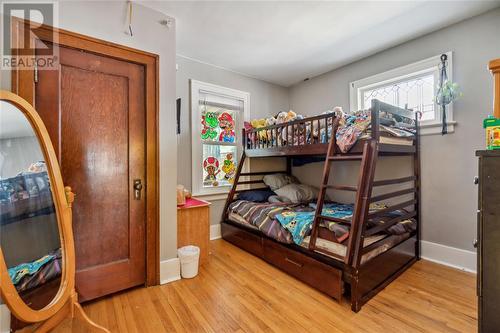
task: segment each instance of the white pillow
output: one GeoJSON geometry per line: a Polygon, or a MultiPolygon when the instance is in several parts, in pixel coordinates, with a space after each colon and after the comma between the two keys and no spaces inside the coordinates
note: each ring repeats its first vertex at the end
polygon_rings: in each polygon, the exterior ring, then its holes
{"type": "Polygon", "coordinates": [[[288,198],[292,203],[296,203],[307,202],[312,200],[317,199],[319,193],[318,189],[312,186],[305,184],[289,184],[273,191],[279,196],[288,198]]]}
{"type": "Polygon", "coordinates": [[[263,177],[263,182],[273,191],[274,191],[286,185],[293,183],[298,183],[297,179],[295,177],[287,175],[288,174],[270,174],[272,175],[267,175],[263,177]]]}

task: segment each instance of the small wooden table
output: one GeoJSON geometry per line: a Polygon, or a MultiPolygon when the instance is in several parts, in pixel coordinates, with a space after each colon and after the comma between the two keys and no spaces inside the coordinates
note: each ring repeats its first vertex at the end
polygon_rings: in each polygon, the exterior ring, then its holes
{"type": "Polygon", "coordinates": [[[186,199],[186,204],[177,207],[177,236],[178,248],[188,245],[194,245],[200,247],[200,265],[204,264],[208,262],[209,254],[210,207],[210,202],[195,198],[186,199]]]}

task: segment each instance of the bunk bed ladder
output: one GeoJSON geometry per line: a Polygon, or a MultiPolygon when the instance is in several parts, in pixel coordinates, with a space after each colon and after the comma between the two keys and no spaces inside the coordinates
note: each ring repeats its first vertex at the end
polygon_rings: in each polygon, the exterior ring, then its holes
{"type": "Polygon", "coordinates": [[[372,193],[375,169],[378,153],[377,141],[371,140],[367,142],[366,141],[363,152],[363,157],[360,169],[359,176],[358,191],[356,195],[355,205],[351,222],[350,236],[348,242],[345,263],[357,269],[361,262],[361,256],[364,242],[364,238],[369,211],[371,197],[372,193]]]}
{"type": "Polygon", "coordinates": [[[316,209],[309,244],[309,250],[316,250],[316,242],[318,234],[318,228],[319,224],[323,218],[322,213],[324,201],[326,195],[326,191],[328,187],[329,177],[331,168],[331,164],[333,160],[333,156],[335,155],[336,143],[336,131],[339,123],[339,119],[337,117],[332,125],[332,134],[330,139],[324,164],[322,179],[318,196],[316,209]]]}
{"type": "Polygon", "coordinates": [[[358,248],[363,242],[362,234],[365,227],[361,223],[366,219],[369,209],[369,203],[371,195],[377,152],[377,144],[375,140],[368,140],[364,145],[362,155],[356,159],[361,160],[357,187],[343,186],[329,186],[328,183],[331,170],[331,163],[335,158],[335,135],[331,139],[325,161],[322,180],[320,187],[314,219],[309,245],[309,250],[321,252],[331,256],[339,257],[332,253],[316,248],[316,243],[319,231],[319,225],[323,219],[334,220],[334,218],[330,218],[322,215],[324,199],[328,188],[334,188],[343,190],[356,191],[356,197],[351,225],[350,235],[347,247],[346,256],[341,258],[347,264],[352,264],[358,254],[358,248]]]}

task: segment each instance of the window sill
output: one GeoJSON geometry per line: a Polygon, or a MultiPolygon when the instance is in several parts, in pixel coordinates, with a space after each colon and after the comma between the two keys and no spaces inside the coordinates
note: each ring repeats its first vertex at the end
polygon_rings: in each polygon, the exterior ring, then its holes
{"type": "MultiPolygon", "coordinates": [[[[421,136],[426,135],[434,135],[438,134],[441,135],[442,125],[442,123],[429,123],[425,124],[425,123],[420,125],[420,134],[421,136]]],[[[447,121],[447,126],[448,134],[452,133],[454,132],[454,128],[457,123],[456,121],[449,121],[448,123],[447,121]]]]}
{"type": "Polygon", "coordinates": [[[221,193],[197,194],[193,193],[192,196],[198,198],[209,201],[226,200],[229,193],[228,192],[225,192],[221,193]]]}

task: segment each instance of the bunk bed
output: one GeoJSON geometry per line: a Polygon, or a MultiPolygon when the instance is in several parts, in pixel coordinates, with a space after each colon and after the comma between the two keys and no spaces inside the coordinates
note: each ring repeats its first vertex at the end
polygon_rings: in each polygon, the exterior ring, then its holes
{"type": "MultiPolygon", "coordinates": [[[[221,224],[222,238],[231,243],[257,256],[302,281],[340,301],[343,295],[350,295],[351,311],[358,312],[364,304],[419,259],[419,244],[420,236],[419,219],[420,183],[419,176],[420,168],[418,115],[411,110],[396,107],[373,99],[370,110],[367,110],[369,126],[365,132],[348,151],[340,148],[337,141],[340,119],[338,114],[330,113],[271,126],[243,130],[243,151],[223,213],[221,224]],[[301,244],[288,241],[261,230],[238,215],[237,204],[242,203],[251,207],[252,203],[237,200],[242,193],[266,188],[263,179],[266,175],[279,174],[292,175],[293,160],[313,157],[325,161],[316,203],[309,205],[314,210],[310,232],[301,244]],[[412,165],[410,174],[405,177],[375,180],[376,159],[407,155],[412,165]],[[354,203],[349,206],[352,211],[348,218],[325,214],[325,209],[331,205],[326,199],[329,190],[346,191],[354,194],[354,203]],[[335,183],[331,185],[330,174],[336,162],[358,161],[360,165],[356,186],[335,183]],[[246,159],[262,157],[282,157],[286,159],[286,170],[277,170],[262,172],[243,172],[246,159]],[[405,124],[413,135],[402,140],[386,140],[381,132],[391,127],[391,123],[405,124]],[[328,227],[329,223],[346,227],[348,237],[340,237],[328,227]],[[410,221],[413,227],[392,235],[388,230],[410,221]],[[391,204],[372,209],[372,204],[388,200],[391,204]],[[389,192],[375,193],[374,189],[389,188],[389,192]]],[[[264,215],[280,205],[261,204],[264,215]]]]}

